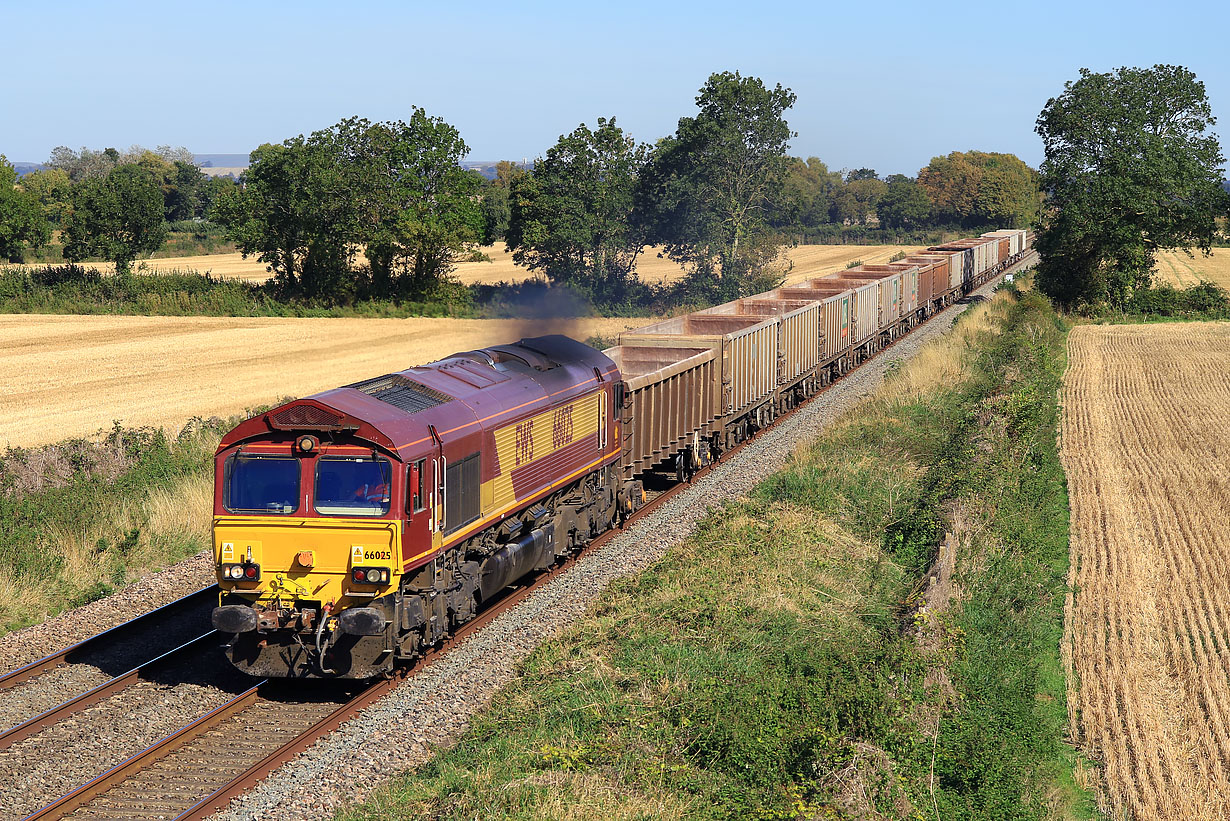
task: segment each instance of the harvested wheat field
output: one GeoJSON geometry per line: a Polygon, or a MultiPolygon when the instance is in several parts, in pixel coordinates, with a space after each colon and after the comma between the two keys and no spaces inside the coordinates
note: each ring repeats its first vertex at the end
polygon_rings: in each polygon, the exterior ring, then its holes
{"type": "MultiPolygon", "coordinates": [[[[787,277],[787,282],[797,282],[810,277],[843,270],[850,261],[859,260],[868,263],[884,263],[899,251],[912,252],[920,249],[913,246],[887,245],[866,246],[844,245],[807,245],[787,249],[787,258],[795,264],[787,277]]],[[[239,252],[143,260],[136,263],[140,270],[148,272],[207,272],[219,279],[237,279],[252,282],[263,282],[270,277],[265,265],[254,257],[244,259],[239,252]]],[[[464,284],[491,284],[502,282],[516,283],[532,278],[534,273],[516,265],[503,242],[498,242],[491,246],[480,249],[490,258],[491,262],[467,262],[458,264],[452,276],[464,284]]],[[[637,265],[638,273],[643,281],[658,284],[679,279],[684,275],[684,269],[665,256],[659,256],[660,249],[648,246],[638,258],[637,265]]],[[[110,263],[84,263],[85,267],[112,274],[115,268],[110,263]]]]}
{"type": "Polygon", "coordinates": [[[1102,804],[1112,819],[1230,819],[1230,527],[1230,323],[1169,324],[1142,326],[1081,326],[1071,331],[1063,397],[1062,454],[1070,488],[1072,553],[1064,651],[1069,670],[1069,707],[1074,735],[1092,758],[1103,763],[1102,804]]]}
{"type": "MultiPolygon", "coordinates": [[[[795,264],[787,276],[787,281],[793,283],[807,278],[845,269],[849,261],[860,260],[867,263],[883,263],[899,252],[912,252],[920,249],[914,246],[886,245],[866,246],[844,245],[805,245],[786,249],[787,259],[795,264]]],[[[515,265],[509,252],[502,241],[481,249],[492,262],[461,263],[453,275],[465,284],[508,282],[518,282],[531,278],[532,272],[515,265]]],[[[644,249],[637,260],[637,273],[643,282],[658,284],[677,280],[685,274],[684,269],[661,253],[661,249],[653,246],[644,249]]]]}
{"type": "Polygon", "coordinates": [[[455,352],[547,333],[564,333],[582,339],[595,335],[611,337],[652,319],[513,320],[155,317],[96,316],[0,315],[0,447],[38,445],[109,429],[114,419],[129,427],[149,425],[177,428],[192,416],[229,415],[288,396],[301,396],[440,358],[455,352]]]}
{"type": "Polygon", "coordinates": [[[1160,254],[1158,258],[1155,278],[1157,282],[1182,287],[1197,285],[1202,281],[1210,281],[1224,288],[1230,289],[1230,248],[1212,248],[1212,256],[1206,257],[1196,251],[1192,257],[1180,251],[1173,251],[1160,254]]]}

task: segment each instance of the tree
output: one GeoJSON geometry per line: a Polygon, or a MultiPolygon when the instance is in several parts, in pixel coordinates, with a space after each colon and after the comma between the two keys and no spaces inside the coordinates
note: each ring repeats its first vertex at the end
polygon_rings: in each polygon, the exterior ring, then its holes
{"type": "Polygon", "coordinates": [[[952,152],[947,157],[934,157],[930,163],[919,171],[918,182],[928,197],[931,204],[931,210],[938,222],[961,223],[970,219],[975,213],[982,173],[962,152],[952,152]]]}
{"type": "Polygon", "coordinates": [[[447,277],[465,248],[481,238],[483,223],[479,200],[480,180],[459,165],[469,150],[456,128],[416,107],[409,121],[371,124],[364,120],[343,122],[351,128],[350,144],[356,148],[352,168],[362,179],[359,234],[378,290],[387,291],[398,277],[416,294],[447,277]]]}
{"type": "Polygon", "coordinates": [[[775,228],[783,229],[815,227],[829,222],[833,197],[844,185],[840,173],[829,171],[825,163],[814,157],[810,157],[805,161],[799,158],[790,157],[788,161],[787,169],[780,192],[767,210],[767,221],[775,228]]]}
{"type": "Polygon", "coordinates": [[[352,262],[361,247],[368,261],[373,291],[387,296],[404,286],[419,292],[446,276],[467,244],[476,240],[481,231],[477,179],[458,165],[467,150],[456,129],[416,108],[409,122],[372,123],[361,118],[348,118],[329,128],[287,140],[280,145],[264,145],[254,151],[241,188],[220,194],[211,213],[245,255],[255,255],[269,266],[277,282],[290,291],[312,296],[340,297],[354,292],[360,283],[352,262]]]}
{"type": "Polygon", "coordinates": [[[50,240],[50,228],[37,197],[16,187],[17,176],[14,167],[8,163],[4,155],[0,155],[0,257],[10,262],[20,263],[24,261],[24,253],[28,245],[36,249],[50,240]]]}
{"type": "Polygon", "coordinates": [[[868,180],[877,180],[878,176],[874,169],[866,168],[860,168],[848,172],[846,176],[846,183],[857,181],[868,180]]]}
{"type": "Polygon", "coordinates": [[[516,263],[546,274],[553,282],[572,284],[600,298],[616,299],[625,295],[646,236],[639,222],[633,219],[639,175],[647,159],[647,146],[639,145],[618,127],[615,119],[598,118],[596,130],[584,124],[559,140],[534,167],[531,175],[515,183],[507,241],[516,263]]]}
{"type": "Polygon", "coordinates": [[[264,144],[250,154],[250,165],[243,175],[243,185],[218,197],[211,215],[221,224],[245,256],[254,255],[268,265],[276,283],[288,291],[320,296],[338,287],[348,269],[356,236],[352,188],[341,181],[336,161],[321,140],[311,141],[301,135],[277,145],[264,144]]]}
{"type": "Polygon", "coordinates": [[[1037,173],[1015,155],[990,152],[951,152],[947,157],[936,157],[919,172],[918,181],[930,200],[934,217],[939,222],[974,227],[990,225],[1001,227],[1025,227],[1033,225],[1036,220],[1041,199],[1037,173]]]}
{"type": "Polygon", "coordinates": [[[851,179],[834,194],[831,215],[834,222],[856,224],[865,224],[871,215],[876,212],[877,206],[887,187],[884,182],[874,177],[861,176],[851,179]]]}
{"type": "Polygon", "coordinates": [[[515,181],[523,177],[528,173],[525,169],[510,161],[499,161],[496,165],[496,177],[483,185],[481,207],[483,218],[483,227],[482,244],[488,245],[505,238],[511,219],[511,210],[510,191],[515,181]]]}
{"type": "Polygon", "coordinates": [[[49,222],[58,224],[69,207],[72,194],[72,183],[67,173],[61,169],[42,169],[24,175],[19,182],[19,187],[38,200],[44,216],[49,222]]]}
{"type": "Polygon", "coordinates": [[[1041,182],[1049,197],[1036,242],[1041,257],[1038,286],[1063,305],[1110,303],[1121,306],[1136,289],[1147,287],[1158,250],[1197,246],[1207,254],[1216,229],[1215,218],[1226,211],[1227,197],[1221,187],[1223,159],[1216,137],[1208,131],[1215,122],[1203,85],[1192,72],[1180,66],[1158,65],[1148,69],[1121,68],[1112,73],[1096,74],[1082,68],[1078,81],[1065,83],[1064,93],[1048,101],[1036,123],[1045,148],[1041,182]]]}
{"type": "Polygon", "coordinates": [[[780,252],[781,239],[768,224],[765,211],[780,197],[788,166],[786,150],[793,135],[783,115],[797,100],[792,91],[779,85],[769,90],[760,79],[727,72],[711,75],[697,96],[698,116],[680,118],[675,135],[658,142],[644,177],[641,214],[655,228],[653,236],[675,260],[691,266],[695,277],[709,282],[717,296],[732,296],[759,284],[780,252]]]}
{"type": "Polygon", "coordinates": [[[92,177],[79,184],[74,191],[71,208],[64,221],[65,259],[79,261],[95,256],[114,262],[118,274],[128,274],[132,263],[138,254],[158,250],[165,241],[167,232],[163,219],[163,199],[158,180],[148,169],[135,165],[119,165],[104,177],[92,177]]]}
{"type": "Polygon", "coordinates": [[[924,190],[912,180],[901,175],[892,175],[889,179],[884,193],[877,204],[876,212],[882,226],[893,229],[914,229],[924,226],[930,217],[931,204],[924,190]]]}

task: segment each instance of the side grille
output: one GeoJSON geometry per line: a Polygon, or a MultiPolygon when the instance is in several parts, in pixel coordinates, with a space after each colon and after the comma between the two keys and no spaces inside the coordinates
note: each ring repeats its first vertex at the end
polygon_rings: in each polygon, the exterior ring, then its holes
{"type": "Polygon", "coordinates": [[[420,411],[452,401],[453,397],[402,376],[394,374],[380,377],[348,386],[409,413],[420,411]]]}
{"type": "Polygon", "coordinates": [[[323,430],[340,428],[342,421],[342,417],[336,414],[312,405],[294,405],[269,416],[273,427],[280,429],[318,429],[323,430]]]}

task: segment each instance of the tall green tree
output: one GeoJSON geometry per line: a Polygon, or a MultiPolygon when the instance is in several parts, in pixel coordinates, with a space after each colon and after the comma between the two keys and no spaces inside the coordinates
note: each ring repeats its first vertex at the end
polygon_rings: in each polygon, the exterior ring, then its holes
{"type": "Polygon", "coordinates": [[[887,183],[885,191],[877,203],[876,212],[882,226],[893,229],[913,229],[925,226],[930,218],[931,204],[925,192],[915,181],[901,175],[892,175],[887,183]]]}
{"type": "Polygon", "coordinates": [[[1215,218],[1226,211],[1227,197],[1221,185],[1225,160],[1216,138],[1209,130],[1215,123],[1203,84],[1188,68],[1158,64],[1151,68],[1121,68],[1111,73],[1095,73],[1083,68],[1077,81],[1066,83],[1062,94],[1048,101],[1036,123],[1046,151],[1041,183],[1049,196],[1036,243],[1041,257],[1038,287],[1064,305],[1125,302],[1137,288],[1147,287],[1158,250],[1197,247],[1207,253],[1215,234],[1215,218]]]}
{"type": "Polygon", "coordinates": [[[876,213],[879,202],[887,189],[886,183],[872,176],[851,176],[843,186],[834,193],[831,214],[832,220],[839,223],[862,224],[867,223],[871,215],[876,213]]]}
{"type": "Polygon", "coordinates": [[[416,107],[409,120],[372,124],[362,121],[349,121],[351,134],[342,147],[354,146],[351,169],[361,180],[359,240],[363,244],[378,291],[393,288],[398,277],[415,294],[448,276],[466,248],[480,240],[484,226],[479,195],[481,181],[459,165],[469,149],[456,128],[416,107]]]}
{"type": "Polygon", "coordinates": [[[24,262],[24,254],[27,248],[36,249],[50,240],[50,227],[44,215],[42,206],[37,196],[17,188],[17,175],[13,166],[8,163],[4,155],[0,155],[0,258],[12,262],[24,262]]]}
{"type": "Polygon", "coordinates": [[[779,85],[770,89],[759,79],[725,71],[711,75],[697,96],[698,115],[680,119],[675,134],[657,143],[644,178],[642,202],[647,221],[654,226],[653,238],[665,246],[671,258],[692,267],[695,279],[711,283],[715,296],[731,296],[763,284],[770,264],[779,257],[782,240],[767,222],[767,211],[781,194],[789,163],[786,150],[793,135],[783,115],[796,101],[795,93],[779,85]]]}
{"type": "Polygon", "coordinates": [[[386,296],[409,291],[419,292],[448,275],[460,254],[481,235],[482,219],[477,196],[480,182],[458,164],[468,150],[456,129],[416,108],[408,122],[373,123],[359,118],[346,119],[329,128],[256,149],[240,188],[219,194],[212,213],[245,255],[255,255],[269,266],[277,281],[290,291],[318,297],[345,298],[361,287],[354,259],[360,247],[367,258],[373,292],[386,296]]]}
{"type": "Polygon", "coordinates": [[[117,165],[107,176],[87,178],[75,188],[71,208],[64,221],[64,257],[71,261],[80,261],[92,257],[100,257],[114,263],[119,274],[130,273],[132,261],[140,254],[153,252],[162,247],[168,233],[164,221],[164,203],[159,181],[149,169],[136,165],[117,165]]]}
{"type": "Polygon", "coordinates": [[[277,145],[265,144],[253,151],[241,186],[220,195],[211,216],[227,229],[227,233],[244,255],[254,255],[268,266],[278,284],[289,292],[317,296],[354,291],[350,268],[358,235],[354,187],[345,179],[335,150],[336,134],[318,132],[311,137],[297,136],[277,145]]]}
{"type": "Polygon", "coordinates": [[[639,175],[646,162],[648,149],[623,132],[613,119],[598,118],[595,130],[584,124],[563,137],[534,166],[532,174],[514,184],[507,241],[516,263],[546,274],[553,282],[573,285],[600,299],[617,299],[625,295],[634,277],[634,265],[646,239],[642,225],[634,218],[639,175]]]}
{"type": "Polygon", "coordinates": [[[20,178],[19,187],[38,200],[46,219],[53,224],[59,224],[63,216],[68,210],[72,194],[72,184],[68,174],[61,169],[46,168],[29,173],[20,178]]]}
{"type": "Polygon", "coordinates": [[[936,157],[918,173],[918,182],[930,200],[936,222],[968,226],[1027,227],[1035,224],[1041,199],[1038,174],[1015,155],[991,152],[970,151],[951,153],[944,157],[936,157]]]}

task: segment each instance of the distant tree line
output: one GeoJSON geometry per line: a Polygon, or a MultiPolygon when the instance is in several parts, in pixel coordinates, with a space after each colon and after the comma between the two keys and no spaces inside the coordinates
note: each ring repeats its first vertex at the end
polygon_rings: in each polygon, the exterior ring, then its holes
{"type": "Polygon", "coordinates": [[[18,179],[12,166],[0,156],[0,255],[10,262],[22,262],[27,251],[37,251],[51,240],[53,229],[61,232],[64,258],[72,262],[96,257],[114,262],[119,272],[126,273],[137,256],[160,249],[168,234],[167,223],[205,218],[220,194],[236,184],[230,178],[211,178],[200,171],[188,149],[161,146],[152,151],[136,145],[123,153],[111,147],[99,152],[84,147],[79,153],[63,146],[55,148],[45,166],[18,179]]]}
{"type": "Polygon", "coordinates": [[[785,118],[797,98],[791,90],[731,71],[711,75],[696,95],[696,114],[680,118],[675,132],[651,144],[637,142],[610,117],[576,127],[527,168],[501,161],[491,181],[460,167],[469,150],[456,128],[416,107],[407,120],[375,123],[356,118],[254,150],[239,185],[206,178],[184,149],[77,151],[57,147],[44,170],[0,185],[0,251],[12,259],[46,241],[51,227],[60,229],[66,259],[107,258],[126,272],[136,257],[161,247],[170,221],[207,218],[218,224],[241,251],[266,263],[282,295],[339,300],[382,299],[429,301],[448,290],[450,272],[480,246],[503,238],[518,264],[603,304],[643,302],[650,289],[636,277],[637,260],[648,246],[678,262],[689,274],[675,287],[677,301],[715,301],[772,287],[786,270],[784,247],[821,229],[906,230],[936,227],[1028,226],[1036,220],[1040,199],[1037,174],[1013,155],[970,151],[936,158],[914,178],[897,175],[882,179],[870,168],[836,173],[815,157],[804,160],[787,155],[793,134],[785,118]]]}

